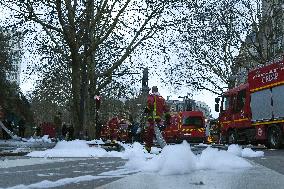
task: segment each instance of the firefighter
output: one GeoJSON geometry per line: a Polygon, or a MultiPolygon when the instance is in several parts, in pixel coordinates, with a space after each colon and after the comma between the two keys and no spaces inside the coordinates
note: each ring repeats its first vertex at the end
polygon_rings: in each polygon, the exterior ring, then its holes
{"type": "Polygon", "coordinates": [[[22,138],[26,137],[25,136],[25,118],[22,116],[18,123],[19,129],[19,136],[22,138]]]}
{"type": "Polygon", "coordinates": [[[57,139],[58,140],[60,136],[61,132],[62,120],[62,113],[60,112],[58,112],[54,117],[55,132],[55,136],[57,139]]]}
{"type": "Polygon", "coordinates": [[[147,117],[148,124],[145,130],[144,136],[145,148],[149,153],[153,144],[154,132],[154,127],[155,125],[159,127],[163,125],[162,121],[162,117],[164,116],[167,117],[169,116],[165,116],[169,111],[168,106],[166,106],[166,103],[164,98],[159,94],[157,86],[153,86],[152,89],[152,94],[148,95],[147,100],[147,106],[145,109],[145,113],[147,114],[148,118],[147,117]]]}

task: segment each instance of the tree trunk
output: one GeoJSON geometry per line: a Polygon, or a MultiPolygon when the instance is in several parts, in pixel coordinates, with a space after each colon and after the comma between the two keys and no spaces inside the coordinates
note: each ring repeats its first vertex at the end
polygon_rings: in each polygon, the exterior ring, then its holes
{"type": "Polygon", "coordinates": [[[80,138],[82,130],[83,130],[82,126],[80,123],[80,117],[79,119],[80,111],[80,66],[79,61],[75,61],[78,59],[77,58],[73,58],[72,61],[72,76],[71,74],[72,80],[72,114],[74,130],[74,134],[76,138],[80,138]]]}
{"type": "Polygon", "coordinates": [[[80,98],[80,123],[82,126],[82,130],[85,137],[87,124],[88,123],[88,119],[87,115],[88,113],[87,109],[88,103],[87,97],[88,99],[88,85],[87,68],[87,64],[86,62],[82,62],[81,71],[82,80],[81,81],[81,93],[80,98]]]}
{"type": "Polygon", "coordinates": [[[89,69],[88,71],[90,83],[89,88],[89,103],[88,110],[90,114],[89,119],[88,125],[89,137],[93,139],[97,137],[96,134],[96,117],[98,112],[97,112],[95,104],[95,99],[94,99],[96,92],[96,87],[95,70],[95,63],[94,58],[89,65],[88,68],[89,69]]]}

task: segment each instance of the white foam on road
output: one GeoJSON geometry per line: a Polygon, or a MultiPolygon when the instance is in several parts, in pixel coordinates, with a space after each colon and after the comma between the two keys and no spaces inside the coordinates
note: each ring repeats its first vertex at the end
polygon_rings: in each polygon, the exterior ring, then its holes
{"type": "Polygon", "coordinates": [[[107,152],[105,149],[98,147],[89,147],[86,141],[80,140],[77,140],[73,141],[62,141],[58,142],[54,148],[43,151],[34,151],[28,154],[27,155],[27,156],[32,157],[103,157],[107,156],[107,152]]]}
{"type": "MultiPolygon", "coordinates": [[[[33,189],[50,188],[62,186],[69,184],[78,183],[80,182],[91,181],[99,179],[110,178],[115,177],[113,176],[101,176],[83,175],[85,176],[81,176],[70,178],[65,178],[54,181],[44,180],[40,182],[31,184],[29,185],[22,185],[24,184],[14,186],[12,187],[5,188],[6,189],[33,189]]],[[[3,188],[1,188],[0,189],[5,189],[3,188]]],[[[118,175],[117,177],[119,177],[118,175]]]]}
{"type": "Polygon", "coordinates": [[[250,148],[246,148],[242,149],[242,147],[238,145],[234,144],[233,144],[229,146],[227,152],[228,150],[228,152],[241,157],[262,157],[264,156],[264,152],[262,151],[254,151],[250,148]]]}
{"type": "Polygon", "coordinates": [[[236,155],[223,150],[219,150],[215,148],[208,147],[202,151],[200,155],[196,155],[191,151],[191,147],[186,141],[181,144],[165,146],[159,155],[157,155],[150,159],[148,158],[144,158],[140,155],[135,155],[135,153],[128,157],[128,161],[124,167],[129,170],[134,170],[142,172],[152,172],[157,173],[161,175],[170,175],[187,174],[197,170],[204,170],[208,169],[221,170],[225,170],[244,169],[252,167],[252,166],[247,160],[236,155]]]}
{"type": "MultiPolygon", "coordinates": [[[[194,170],[207,169],[214,169],[218,170],[243,168],[247,168],[251,167],[250,163],[241,157],[255,157],[263,154],[263,152],[255,152],[250,149],[243,149],[237,145],[233,145],[229,146],[228,151],[215,149],[209,146],[198,155],[196,155],[192,152],[190,144],[185,141],[181,144],[172,145],[168,145],[163,148],[160,153],[152,154],[147,153],[142,145],[137,142],[131,145],[119,143],[124,147],[125,151],[119,152],[114,151],[108,152],[99,146],[95,147],[90,147],[87,141],[79,140],[75,140],[73,141],[64,141],[58,142],[54,148],[43,151],[35,151],[28,154],[27,156],[34,157],[120,157],[128,160],[125,167],[127,169],[134,172],[154,172],[163,175],[187,174],[194,170]]],[[[153,149],[154,151],[158,151],[158,149],[153,149]]]]}

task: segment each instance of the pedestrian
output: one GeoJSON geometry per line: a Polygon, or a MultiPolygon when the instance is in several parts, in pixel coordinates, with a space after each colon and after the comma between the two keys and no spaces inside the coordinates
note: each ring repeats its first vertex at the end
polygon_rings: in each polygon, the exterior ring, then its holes
{"type": "Polygon", "coordinates": [[[162,119],[165,115],[165,114],[169,112],[168,106],[166,104],[165,100],[160,94],[158,91],[158,87],[157,86],[153,86],[152,89],[152,94],[149,94],[147,98],[147,107],[145,108],[145,112],[148,116],[148,120],[147,118],[148,123],[146,128],[145,131],[144,136],[145,148],[149,153],[151,150],[151,148],[153,144],[154,133],[154,129],[155,125],[159,127],[164,123],[162,123],[162,119]]]}
{"type": "Polygon", "coordinates": [[[24,138],[25,136],[25,118],[23,117],[22,116],[18,123],[19,129],[19,137],[24,138]]]}
{"type": "Polygon", "coordinates": [[[60,133],[61,133],[62,119],[62,113],[60,112],[58,112],[54,117],[55,132],[55,138],[59,139],[60,133]]]}
{"type": "Polygon", "coordinates": [[[67,132],[68,134],[68,129],[66,123],[63,123],[62,126],[61,130],[62,138],[66,140],[68,139],[67,132]]]}
{"type": "Polygon", "coordinates": [[[70,125],[67,127],[68,136],[68,140],[74,140],[74,128],[72,124],[68,124],[70,125]]]}

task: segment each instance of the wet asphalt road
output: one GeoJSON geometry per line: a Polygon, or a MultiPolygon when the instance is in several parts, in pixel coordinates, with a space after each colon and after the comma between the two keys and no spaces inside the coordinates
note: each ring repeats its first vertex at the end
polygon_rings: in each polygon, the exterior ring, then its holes
{"type": "MultiPolygon", "coordinates": [[[[284,149],[279,149],[281,150],[263,150],[264,152],[264,157],[258,158],[246,158],[250,160],[251,160],[256,163],[262,165],[279,173],[283,175],[284,175],[284,149]]],[[[284,189],[284,186],[283,187],[284,189]]]]}
{"type": "MultiPolygon", "coordinates": [[[[23,184],[22,188],[27,188],[30,184],[38,183],[44,180],[55,181],[61,180],[60,182],[65,182],[61,179],[70,178],[80,178],[80,176],[88,175],[97,176],[101,173],[109,171],[114,170],[123,165],[124,165],[125,161],[120,158],[103,158],[77,159],[65,159],[61,158],[63,162],[57,162],[42,164],[22,166],[6,168],[0,168],[0,188],[7,188],[23,184]]],[[[100,178],[89,181],[80,182],[76,183],[76,181],[62,186],[54,187],[53,188],[71,189],[75,188],[86,189],[95,188],[104,184],[112,182],[120,178],[111,177],[109,178],[100,178]]],[[[9,160],[16,158],[14,157],[8,157],[9,160]]],[[[23,159],[28,159],[30,158],[23,157],[23,159]]],[[[2,161],[8,161],[6,160],[2,158],[2,161]]],[[[31,161],[35,161],[32,158],[31,161]]],[[[34,188],[31,185],[30,188],[34,188]]]]}
{"type": "MultiPolygon", "coordinates": [[[[40,188],[39,185],[34,186],[30,184],[37,184],[44,180],[62,183],[65,178],[77,178],[80,180],[81,176],[92,175],[93,177],[100,176],[101,173],[119,169],[119,167],[125,164],[126,160],[122,160],[121,158],[104,158],[75,159],[60,158],[62,161],[43,164],[21,166],[6,168],[0,168],[0,189],[17,186],[19,188],[36,188],[36,187],[40,188]]],[[[284,188],[284,162],[284,149],[280,150],[262,150],[265,152],[265,156],[261,158],[248,158],[250,162],[256,163],[253,169],[243,173],[237,174],[232,177],[228,177],[228,174],[223,175],[224,179],[227,178],[226,185],[227,187],[235,182],[228,182],[232,179],[238,178],[245,181],[237,184],[240,186],[244,186],[244,188],[252,188],[254,182],[256,188],[267,188],[280,189],[284,188]],[[265,177],[265,183],[262,177],[265,177]],[[251,177],[252,179],[247,179],[251,177]]],[[[140,188],[152,188],[146,183],[150,180],[155,184],[162,185],[170,180],[175,180],[181,182],[189,182],[192,188],[210,188],[208,185],[210,178],[217,182],[217,181],[222,182],[219,177],[214,178],[215,174],[211,171],[205,172],[201,172],[191,175],[190,174],[190,179],[185,176],[175,176],[166,178],[155,175],[160,181],[153,180],[153,176],[146,175],[138,176],[133,175],[129,177],[125,177],[128,175],[123,175],[120,177],[101,177],[88,179],[85,181],[78,181],[74,180],[69,184],[65,184],[52,188],[69,189],[78,188],[82,189],[99,188],[116,188],[119,186],[129,188],[139,188],[129,182],[128,178],[133,178],[133,181],[137,182],[141,180],[142,184],[140,188]]],[[[25,157],[0,157],[0,164],[8,160],[25,159],[29,160],[31,158],[25,157]]],[[[185,187],[180,183],[174,187],[176,189],[185,187]]],[[[202,148],[193,150],[196,153],[201,152],[202,148]]],[[[233,186],[230,188],[237,188],[239,187],[233,186]]],[[[31,161],[35,161],[35,159],[31,159],[31,161]]],[[[214,183],[211,183],[213,188],[214,183]]],[[[222,173],[219,174],[222,177],[222,173]]]]}

